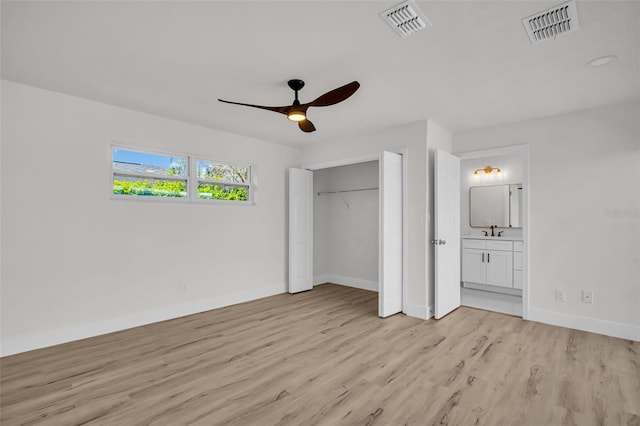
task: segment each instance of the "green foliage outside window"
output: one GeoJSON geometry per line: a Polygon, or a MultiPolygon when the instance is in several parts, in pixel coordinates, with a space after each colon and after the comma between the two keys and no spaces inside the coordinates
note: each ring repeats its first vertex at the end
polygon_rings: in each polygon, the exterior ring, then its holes
{"type": "MultiPolygon", "coordinates": [[[[186,183],[178,181],[165,181],[159,180],[155,181],[143,180],[132,181],[118,180],[113,180],[113,194],[140,196],[169,197],[174,197],[183,198],[187,196],[186,187],[186,183]]],[[[229,200],[244,201],[248,200],[248,191],[246,187],[237,187],[212,184],[200,184],[198,187],[198,198],[203,199],[229,200]]]]}
{"type": "Polygon", "coordinates": [[[198,184],[198,198],[203,199],[231,200],[244,201],[248,200],[248,192],[246,187],[240,187],[226,186],[211,184],[198,184]]]}
{"type": "Polygon", "coordinates": [[[113,193],[117,194],[143,196],[176,197],[186,197],[186,183],[177,181],[165,181],[157,180],[157,181],[141,180],[135,181],[113,180],[113,193]]]}
{"type": "Polygon", "coordinates": [[[199,178],[204,179],[227,182],[246,183],[248,179],[249,168],[245,166],[240,166],[199,160],[197,163],[197,173],[199,178]]]}
{"type": "Polygon", "coordinates": [[[169,169],[165,170],[165,174],[175,176],[186,176],[186,159],[177,157],[170,157],[170,164],[169,169]]]}

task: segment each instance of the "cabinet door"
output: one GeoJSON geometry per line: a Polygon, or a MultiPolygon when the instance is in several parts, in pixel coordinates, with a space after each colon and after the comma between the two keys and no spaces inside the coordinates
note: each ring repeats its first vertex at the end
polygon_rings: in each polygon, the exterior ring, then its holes
{"type": "Polygon", "coordinates": [[[462,281],[466,282],[485,283],[486,279],[486,254],[484,250],[470,249],[463,249],[462,270],[462,281]]]}
{"type": "Polygon", "coordinates": [[[513,288],[513,253],[505,251],[490,251],[492,250],[486,252],[486,257],[485,261],[486,269],[486,284],[513,288]]]}

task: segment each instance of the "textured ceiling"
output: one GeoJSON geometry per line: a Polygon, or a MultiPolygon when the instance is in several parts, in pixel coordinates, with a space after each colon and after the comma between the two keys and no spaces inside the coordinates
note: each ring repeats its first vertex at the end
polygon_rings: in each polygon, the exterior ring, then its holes
{"type": "Polygon", "coordinates": [[[296,146],[431,118],[453,132],[567,112],[640,97],[640,2],[578,1],[581,30],[546,43],[530,45],[520,19],[562,2],[532,1],[417,1],[434,26],[407,38],[399,38],[378,15],[398,1],[160,1],[118,2],[78,1],[66,2],[2,1],[2,78],[234,133],[296,146]],[[289,105],[294,95],[285,82],[292,77],[306,80],[306,87],[300,92],[301,102],[310,101],[325,92],[356,79],[363,85],[351,99],[331,107],[310,109],[308,115],[319,131],[306,135],[280,114],[217,102],[217,98],[272,106],[289,105]],[[605,55],[618,55],[618,60],[600,69],[585,67],[587,61],[605,55]]]}

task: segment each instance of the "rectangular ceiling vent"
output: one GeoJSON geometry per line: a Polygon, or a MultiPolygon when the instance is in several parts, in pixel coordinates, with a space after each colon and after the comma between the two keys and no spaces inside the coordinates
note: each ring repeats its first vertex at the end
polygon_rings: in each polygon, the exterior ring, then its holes
{"type": "Polygon", "coordinates": [[[563,4],[535,14],[521,20],[532,44],[536,44],[548,40],[553,40],[557,37],[563,35],[579,30],[579,23],[576,2],[573,0],[563,4]]]}
{"type": "Polygon", "coordinates": [[[407,0],[381,13],[380,15],[400,36],[405,37],[432,26],[430,22],[423,13],[412,0],[407,0]]]}

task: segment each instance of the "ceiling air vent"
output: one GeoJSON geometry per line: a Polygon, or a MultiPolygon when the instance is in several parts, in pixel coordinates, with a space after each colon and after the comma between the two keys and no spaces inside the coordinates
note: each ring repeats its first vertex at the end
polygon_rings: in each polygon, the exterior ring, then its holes
{"type": "Polygon", "coordinates": [[[579,30],[579,23],[576,2],[574,0],[535,14],[523,19],[522,22],[532,44],[536,44],[543,41],[552,40],[559,36],[579,30]]]}
{"type": "Polygon", "coordinates": [[[433,26],[430,22],[414,2],[413,0],[407,0],[381,13],[380,15],[400,36],[404,37],[424,29],[433,26]]]}

